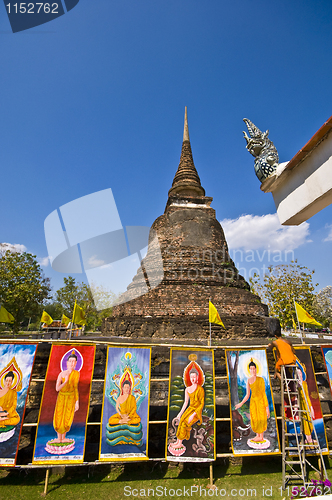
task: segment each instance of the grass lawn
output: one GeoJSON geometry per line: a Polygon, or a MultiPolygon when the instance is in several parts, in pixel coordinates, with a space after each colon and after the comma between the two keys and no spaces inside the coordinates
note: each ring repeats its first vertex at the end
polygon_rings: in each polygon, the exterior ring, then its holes
{"type": "MultiPolygon", "coordinates": [[[[282,479],[280,457],[245,457],[240,464],[231,463],[227,460],[219,459],[213,466],[215,490],[206,489],[209,483],[209,466],[205,464],[177,464],[156,462],[140,463],[113,466],[105,465],[59,468],[54,468],[50,474],[47,498],[51,500],[118,500],[140,498],[176,499],[181,498],[199,499],[204,498],[249,498],[281,500],[289,498],[287,491],[281,491],[282,479]]],[[[0,469],[0,499],[17,500],[34,500],[43,496],[45,476],[45,469],[0,469]]],[[[327,470],[330,477],[330,465],[326,459],[327,470]]]]}

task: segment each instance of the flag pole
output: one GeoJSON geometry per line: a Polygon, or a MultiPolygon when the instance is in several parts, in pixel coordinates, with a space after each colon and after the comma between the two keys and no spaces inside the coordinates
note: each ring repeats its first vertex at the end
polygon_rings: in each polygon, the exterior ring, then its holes
{"type": "Polygon", "coordinates": [[[298,316],[295,302],[295,300],[293,297],[294,304],[297,320],[300,333],[301,337],[301,341],[303,345],[304,342],[303,337],[300,325],[298,316]]]}
{"type": "Polygon", "coordinates": [[[209,340],[208,345],[211,346],[212,342],[211,324],[210,319],[210,308],[211,296],[209,299],[209,340]]]}
{"type": "MultiPolygon", "coordinates": [[[[213,465],[211,461],[209,465],[210,478],[210,482],[208,486],[208,488],[214,489],[213,480],[213,465]]],[[[209,299],[209,308],[208,306],[209,314],[209,338],[208,345],[211,346],[212,342],[211,328],[210,315],[210,308],[211,296],[209,299]]]]}
{"type": "Polygon", "coordinates": [[[76,305],[76,296],[75,298],[75,302],[72,316],[71,327],[69,335],[69,340],[71,340],[72,334],[73,324],[74,316],[76,305]]]}

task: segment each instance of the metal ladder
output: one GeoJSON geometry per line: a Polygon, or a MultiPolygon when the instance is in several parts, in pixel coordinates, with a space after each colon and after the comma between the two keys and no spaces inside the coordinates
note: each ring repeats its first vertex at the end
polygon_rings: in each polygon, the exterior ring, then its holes
{"type": "Polygon", "coordinates": [[[291,365],[281,366],[281,376],[282,418],[282,469],[283,489],[290,481],[295,485],[303,485],[306,489],[310,483],[308,479],[308,471],[311,469],[319,473],[322,479],[326,479],[327,475],[324,461],[315,428],[312,421],[310,409],[311,405],[306,396],[305,391],[303,391],[295,364],[291,365]],[[304,432],[304,424],[313,430],[314,439],[314,443],[306,443],[304,432]],[[318,457],[319,470],[306,458],[309,453],[318,457]],[[293,438],[293,447],[289,442],[290,438],[293,438]],[[287,399],[287,404],[285,404],[285,396],[287,399]]]}

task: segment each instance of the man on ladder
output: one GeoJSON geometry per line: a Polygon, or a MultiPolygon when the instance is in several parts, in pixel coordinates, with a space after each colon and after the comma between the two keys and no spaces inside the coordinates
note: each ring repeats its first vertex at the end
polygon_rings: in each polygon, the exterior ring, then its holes
{"type": "Polygon", "coordinates": [[[297,358],[296,357],[295,351],[291,342],[287,339],[283,339],[281,336],[281,331],[275,333],[276,339],[268,345],[268,349],[276,347],[277,357],[277,362],[275,367],[275,371],[274,378],[279,378],[280,381],[282,376],[280,374],[281,370],[281,366],[286,365],[291,365],[295,364],[297,358]]]}
{"type": "Polygon", "coordinates": [[[309,485],[307,478],[307,465],[312,469],[319,473],[325,479],[327,475],[324,461],[315,428],[312,421],[314,417],[314,412],[308,393],[305,368],[296,356],[292,343],[287,339],[281,339],[281,332],[276,332],[276,340],[269,344],[268,348],[276,347],[277,355],[277,361],[275,369],[275,378],[281,379],[282,399],[282,435],[283,489],[289,481],[301,482],[305,488],[309,485]],[[316,469],[308,460],[306,456],[308,453],[316,455],[320,463],[320,470],[316,469]],[[314,439],[311,438],[314,433],[314,439]]]}

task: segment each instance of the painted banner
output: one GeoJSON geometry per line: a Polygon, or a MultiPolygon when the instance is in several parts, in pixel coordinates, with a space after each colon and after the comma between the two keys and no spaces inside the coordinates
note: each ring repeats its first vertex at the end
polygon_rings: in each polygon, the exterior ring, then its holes
{"type": "Polygon", "coordinates": [[[329,385],[332,396],[332,345],[326,345],[323,347],[322,345],[321,348],[322,352],[328,377],[329,385]]]}
{"type": "Polygon", "coordinates": [[[32,464],[58,464],[79,463],[83,462],[86,432],[86,425],[89,407],[92,375],[94,366],[95,346],[72,344],[52,345],[43,392],[32,464]]]}
{"type": "MultiPolygon", "coordinates": [[[[306,347],[294,347],[296,353],[299,379],[300,379],[300,401],[293,401],[293,407],[297,407],[310,411],[313,425],[315,429],[321,450],[323,454],[328,454],[328,448],[323,417],[313,365],[310,348],[306,347]],[[306,402],[308,402],[309,409],[306,402]]],[[[312,426],[310,422],[303,421],[303,429],[306,444],[309,444],[316,439],[312,426]]],[[[294,433],[294,426],[292,422],[287,422],[287,432],[294,433]]],[[[296,446],[295,436],[288,438],[288,446],[296,446]]],[[[298,432],[300,432],[300,423],[298,413],[294,418],[297,420],[298,432]]],[[[305,451],[308,455],[316,453],[310,451],[310,447],[305,451]]]]}
{"type": "Polygon", "coordinates": [[[148,439],[150,379],[151,348],[127,347],[108,347],[105,378],[101,428],[99,461],[107,461],[148,460],[148,439]]]}
{"type": "Polygon", "coordinates": [[[0,346],[0,466],[15,466],[19,442],[21,433],[31,375],[37,348],[37,344],[19,344],[1,343],[0,346]]]}
{"type": "Polygon", "coordinates": [[[213,349],[182,349],[172,348],[171,353],[168,410],[166,450],[166,461],[201,462],[215,460],[215,401],[214,378],[214,362],[213,349]]]}
{"type": "Polygon", "coordinates": [[[237,350],[231,350],[225,349],[231,414],[231,433],[233,454],[242,456],[253,455],[275,454],[280,453],[280,448],[273,396],[269,374],[266,353],[265,349],[237,350]]]}

